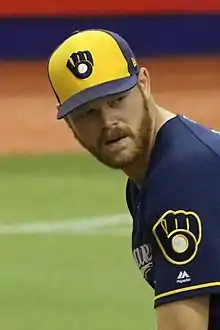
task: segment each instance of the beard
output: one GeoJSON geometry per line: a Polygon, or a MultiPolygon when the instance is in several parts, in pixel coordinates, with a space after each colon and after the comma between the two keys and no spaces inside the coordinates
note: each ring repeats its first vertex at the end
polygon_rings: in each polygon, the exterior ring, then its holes
{"type": "Polygon", "coordinates": [[[152,134],[152,121],[149,114],[148,108],[147,101],[144,95],[142,93],[143,105],[144,111],[141,119],[139,128],[134,132],[125,124],[119,124],[114,126],[110,128],[104,128],[101,133],[99,138],[98,138],[96,147],[89,146],[81,140],[79,136],[77,136],[75,132],[74,134],[76,138],[82,146],[85,149],[95,157],[98,161],[107,166],[113,169],[123,169],[137,161],[140,158],[144,156],[146,152],[149,148],[150,142],[150,138],[152,134]],[[108,141],[113,141],[117,136],[117,141],[112,143],[108,143],[108,141]]]}

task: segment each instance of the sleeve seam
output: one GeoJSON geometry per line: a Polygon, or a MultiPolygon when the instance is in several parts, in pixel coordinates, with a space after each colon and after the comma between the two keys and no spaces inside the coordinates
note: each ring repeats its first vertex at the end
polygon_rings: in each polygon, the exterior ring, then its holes
{"type": "Polygon", "coordinates": [[[160,294],[156,295],[154,299],[155,301],[162,298],[176,294],[188,291],[191,291],[199,289],[207,288],[209,287],[220,286],[220,282],[208,282],[210,283],[205,283],[197,285],[181,288],[164,292],[160,294]]]}

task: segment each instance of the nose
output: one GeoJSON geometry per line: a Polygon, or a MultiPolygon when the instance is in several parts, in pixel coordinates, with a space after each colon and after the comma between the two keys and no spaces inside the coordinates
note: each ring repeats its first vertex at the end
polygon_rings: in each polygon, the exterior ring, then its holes
{"type": "Polygon", "coordinates": [[[113,108],[112,108],[107,104],[103,106],[102,107],[100,113],[101,118],[103,125],[103,126],[107,127],[111,126],[116,125],[118,121],[117,119],[117,115],[113,108]]]}

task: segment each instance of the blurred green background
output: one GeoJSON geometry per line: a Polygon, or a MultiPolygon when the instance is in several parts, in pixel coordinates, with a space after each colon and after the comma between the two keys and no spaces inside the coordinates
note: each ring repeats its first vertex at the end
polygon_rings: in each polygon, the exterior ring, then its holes
{"type": "Polygon", "coordinates": [[[72,154],[67,155],[15,156],[0,156],[1,197],[0,250],[1,257],[0,288],[0,329],[15,330],[46,330],[75,329],[79,330],[148,329],[154,329],[154,316],[151,291],[142,278],[133,260],[131,252],[131,221],[126,206],[124,193],[126,178],[121,172],[108,169],[89,156],[72,154]]]}

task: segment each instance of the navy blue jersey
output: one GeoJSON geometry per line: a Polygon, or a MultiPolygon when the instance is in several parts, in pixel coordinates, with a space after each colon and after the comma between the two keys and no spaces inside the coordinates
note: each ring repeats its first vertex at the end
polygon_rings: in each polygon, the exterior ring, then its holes
{"type": "Polygon", "coordinates": [[[150,162],[141,190],[129,179],[127,183],[126,194],[127,204],[133,219],[132,248],[134,258],[143,276],[154,290],[155,294],[155,307],[166,303],[203,295],[210,295],[210,303],[209,330],[219,330],[220,326],[220,133],[210,130],[182,116],[176,116],[161,127],[157,135],[150,162]]]}

